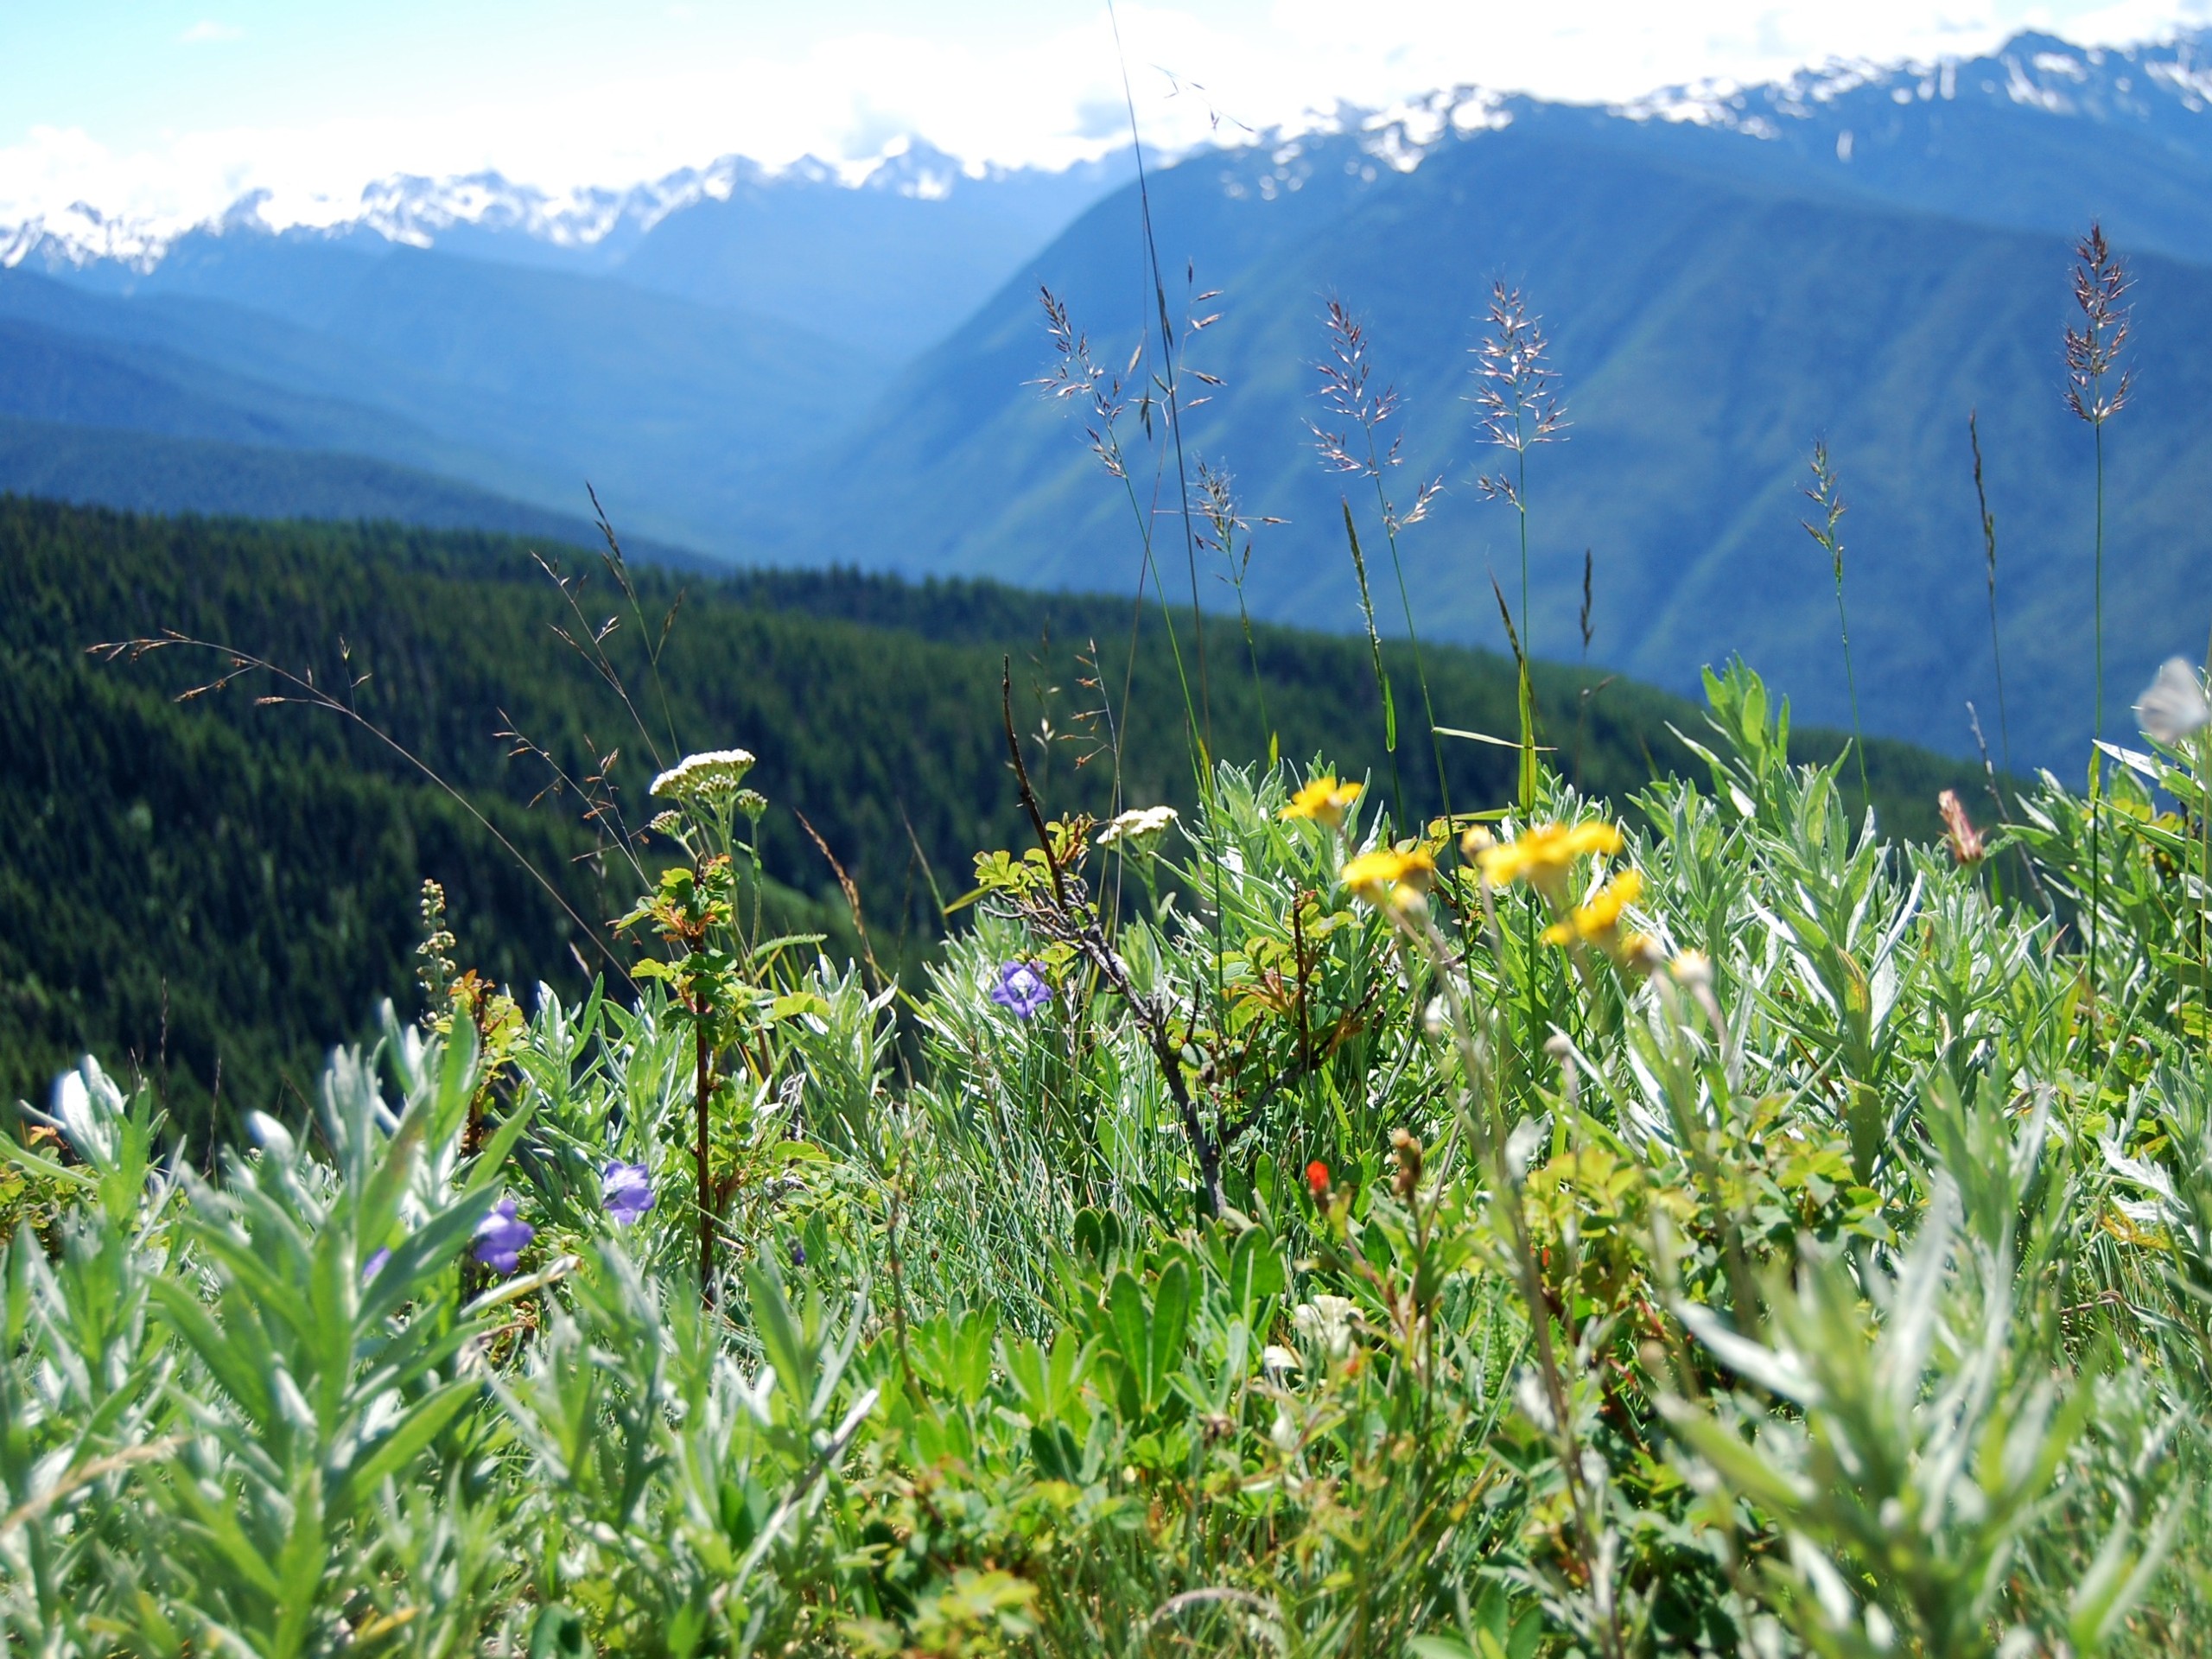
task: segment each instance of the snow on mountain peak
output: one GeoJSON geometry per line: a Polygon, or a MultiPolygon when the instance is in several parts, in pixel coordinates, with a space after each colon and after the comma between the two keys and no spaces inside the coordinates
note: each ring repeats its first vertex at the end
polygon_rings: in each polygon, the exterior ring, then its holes
{"type": "MultiPolygon", "coordinates": [[[[321,197],[278,201],[264,190],[240,198],[216,219],[188,224],[109,215],[86,201],[0,228],[0,266],[118,266],[143,274],[158,264],[175,241],[188,233],[346,235],[364,232],[396,244],[425,248],[461,232],[521,238],[566,254],[614,259],[668,216],[702,200],[728,201],[741,190],[842,188],[942,201],[966,182],[1009,175],[1006,168],[975,165],[912,136],[896,138],[870,156],[828,162],[809,156],[774,168],[735,154],[623,188],[586,188],[555,194],[486,171],[442,178],[397,174],[366,185],[354,201],[321,197]]],[[[2127,48],[2082,48],[2046,34],[2020,33],[1984,56],[1890,63],[1835,60],[1755,86],[1720,79],[1665,87],[1605,109],[1626,120],[1691,123],[1772,141],[1808,126],[1837,130],[1820,140],[1848,164],[1855,137],[1883,117],[1880,106],[1969,100],[2032,108],[2053,116],[2161,125],[2169,139],[2212,152],[2212,131],[2193,119],[2212,109],[2212,29],[2127,48]]],[[[1350,137],[1357,149],[1349,165],[1371,177],[1411,170],[1448,140],[1506,125],[1537,100],[1464,85],[1372,109],[1341,105],[1265,133],[1223,131],[1211,142],[1231,159],[1224,188],[1266,198],[1300,189],[1313,164],[1303,146],[1329,137],[1350,137]]]]}
{"type": "Polygon", "coordinates": [[[188,223],[109,217],[86,202],[0,228],[0,267],[28,264],[52,269],[113,264],[143,274],[158,264],[174,242],[192,232],[343,235],[364,231],[404,246],[428,247],[461,230],[517,237],[571,253],[635,241],[671,214],[702,200],[727,201],[741,189],[785,187],[871,189],[932,202],[947,199],[963,181],[996,176],[1007,169],[973,167],[918,138],[899,137],[874,156],[830,163],[809,155],[777,168],[734,154],[624,188],[584,188],[556,194],[487,171],[438,178],[398,174],[370,182],[353,202],[326,199],[279,203],[267,190],[247,194],[214,219],[188,223]]]}
{"type": "Polygon", "coordinates": [[[1679,121],[1731,129],[1758,137],[1777,137],[1788,123],[1832,119],[1845,107],[1872,112],[1885,102],[1896,106],[1964,100],[2028,107],[2057,117],[2157,124],[2212,108],[2212,30],[2178,33],[2168,39],[2122,48],[2082,48],[2047,34],[2021,33],[1984,56],[1885,63],[1837,59],[1773,82],[1747,86],[1720,79],[1669,87],[1611,107],[1613,112],[1629,118],[1679,121]]]}

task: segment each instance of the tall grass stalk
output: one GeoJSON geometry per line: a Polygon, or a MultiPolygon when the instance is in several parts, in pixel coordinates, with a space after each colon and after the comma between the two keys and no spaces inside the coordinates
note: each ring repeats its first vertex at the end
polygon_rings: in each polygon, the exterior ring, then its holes
{"type": "MultiPolygon", "coordinates": [[[[1366,357],[1364,327],[1339,301],[1331,300],[1326,315],[1332,359],[1317,365],[1322,395],[1346,427],[1339,433],[1309,422],[1325,465],[1334,472],[1359,474],[1371,480],[1393,566],[1438,779],[1442,809],[1447,822],[1452,814],[1450,790],[1433,697],[1426,673],[1399,546],[1400,531],[1424,519],[1441,487],[1441,479],[1421,486],[1411,508],[1401,514],[1384,482],[1387,470],[1402,464],[1402,431],[1393,435],[1386,450],[1378,444],[1377,433],[1396,411],[1401,401],[1394,387],[1386,386],[1378,396],[1369,390],[1371,366],[1366,357]],[[1348,447],[1351,427],[1357,426],[1364,442],[1357,452],[1348,447]]],[[[1355,543],[1355,562],[1364,596],[1366,575],[1355,543]]],[[[1395,753],[1395,715],[1388,735],[1395,753]]]]}
{"type": "Polygon", "coordinates": [[[1580,641],[1580,684],[1578,694],[1577,728],[1573,762],[1573,779],[1578,791],[1583,787],[1582,755],[1590,703],[1594,690],[1588,682],[1588,661],[1592,636],[1593,588],[1593,554],[1592,549],[1586,548],[1578,624],[1580,641]]]}
{"type": "Polygon", "coordinates": [[[1820,512],[1821,522],[1801,521],[1804,529],[1829,556],[1839,616],[1839,624],[1852,715],[1853,743],[1856,753],[1864,806],[1871,806],[1872,798],[1867,781],[1865,751],[1846,609],[1844,583],[1844,546],[1839,533],[1840,522],[1847,509],[1823,440],[1816,441],[1812,459],[1813,487],[1802,492],[1820,512]]]}
{"type": "Polygon", "coordinates": [[[1054,398],[1088,404],[1085,435],[1095,458],[1121,486],[1136,526],[1141,555],[1123,702],[1125,710],[1130,701],[1145,587],[1148,578],[1158,601],[1183,703],[1194,782],[1203,795],[1211,769],[1198,709],[1165,584],[1157,565],[1152,518],[1137,493],[1127,455],[1120,441],[1118,422],[1128,408],[1127,378],[1141,363],[1145,346],[1141,340],[1122,372],[1113,372],[1097,362],[1086,334],[1076,328],[1064,302],[1048,289],[1039,287],[1039,296],[1058,360],[1052,372],[1033,383],[1054,398]]]}
{"type": "Polygon", "coordinates": [[[1356,578],[1363,617],[1370,648],[1372,666],[1382,706],[1386,751],[1392,775],[1394,810],[1399,831],[1404,832],[1408,823],[1396,750],[1396,721],[1395,700],[1377,629],[1366,563],[1348,499],[1340,496],[1340,505],[1356,578]]]}
{"type": "MultiPolygon", "coordinates": [[[[1179,513],[1185,540],[1194,634],[1194,654],[1198,685],[1198,722],[1205,760],[1200,781],[1200,799],[1211,800],[1212,783],[1212,750],[1203,617],[1199,599],[1197,537],[1181,423],[1184,406],[1180,393],[1178,340],[1168,305],[1150,200],[1147,172],[1116,10],[1110,0],[1106,8],[1115,41],[1136,169],[1143,248],[1161,348],[1160,372],[1154,378],[1166,421],[1176,472],[1179,513]]],[[[1194,336],[1210,320],[1193,320],[1188,332],[1194,336]]],[[[1152,397],[1148,391],[1141,408],[1148,414],[1152,397]]]]}
{"type": "MultiPolygon", "coordinates": [[[[2069,383],[2066,398],[2069,409],[2092,429],[2094,466],[2094,518],[2093,575],[2093,629],[2094,645],[2093,739],[2101,743],[2104,682],[2102,601],[2105,539],[2105,423],[2125,405],[2132,387],[2132,370],[2120,368],[2119,359],[2131,329],[2130,308],[2120,302],[2132,283],[2094,221],[2077,245],[2071,283],[2082,323],[2065,330],[2064,346],[2069,383]]],[[[2101,851],[2102,752],[2092,747],[2088,800],[2092,892],[2087,939],[2090,995],[2093,1006],[2096,993],[2103,877],[2101,851]]]]}
{"type": "Polygon", "coordinates": [[[1478,359],[1476,402],[1486,441],[1511,453],[1513,472],[1482,474],[1477,481],[1486,499],[1504,499],[1516,513],[1520,574],[1520,605],[1517,648],[1522,665],[1519,693],[1522,728],[1520,804],[1524,815],[1534,807],[1535,772],[1535,700],[1528,664],[1535,652],[1530,611],[1529,524],[1526,487],[1528,452],[1537,443],[1556,441],[1567,425],[1554,373],[1546,360],[1548,344],[1540,317],[1529,315],[1521,291],[1495,281],[1486,317],[1491,332],[1474,350],[1478,359]]]}
{"type": "Polygon", "coordinates": [[[1983,458],[1978,434],[1978,410],[1969,410],[1969,433],[1973,455],[1973,474],[1985,548],[1988,610],[1993,665],[1999,711],[2000,747],[2005,774],[2010,777],[2012,766],[2009,747],[2009,731],[1999,634],[1998,597],[1998,547],[1994,519],[1989,506],[1985,484],[1983,458]]]}
{"type": "MultiPolygon", "coordinates": [[[[1238,513],[1230,475],[1201,460],[1198,464],[1201,514],[1205,528],[1200,531],[1201,545],[1221,555],[1235,595],[1262,725],[1268,733],[1268,765],[1272,767],[1280,759],[1280,739],[1268,716],[1264,682],[1258,662],[1244,584],[1253,551],[1252,529],[1255,523],[1238,513]]],[[[1281,524],[1281,519],[1265,517],[1255,522],[1264,525],[1281,524]]]]}

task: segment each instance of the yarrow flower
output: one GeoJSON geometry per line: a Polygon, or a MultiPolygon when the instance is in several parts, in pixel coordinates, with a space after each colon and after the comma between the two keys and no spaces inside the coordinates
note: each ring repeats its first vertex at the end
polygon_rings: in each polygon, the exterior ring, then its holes
{"type": "Polygon", "coordinates": [[[1148,847],[1179,821],[1179,814],[1173,807],[1163,805],[1124,811],[1103,827],[1098,833],[1096,844],[1103,848],[1120,844],[1139,850],[1148,847]]]}
{"type": "Polygon", "coordinates": [[[515,1202],[512,1197],[503,1197],[475,1229],[474,1258],[503,1277],[514,1273],[522,1250],[534,1239],[535,1228],[517,1217],[515,1202]]]}
{"type": "Polygon", "coordinates": [[[1378,908],[1412,909],[1420,906],[1435,873],[1433,861],[1428,851],[1417,848],[1407,851],[1382,849],[1360,855],[1344,865],[1339,878],[1358,897],[1378,908]]]}
{"type": "Polygon", "coordinates": [[[601,1179],[603,1205],[609,1217],[618,1225],[627,1227],[635,1224],[656,1204],[648,1169],[641,1164],[610,1161],[602,1168],[601,1179]]]}
{"type": "Polygon", "coordinates": [[[755,763],[755,757],[744,748],[696,753],[685,757],[676,766],[657,775],[650,789],[653,797],[689,802],[734,798],[744,779],[755,763]]]}
{"type": "Polygon", "coordinates": [[[1292,1322],[1299,1334],[1340,1358],[1349,1352],[1359,1319],[1357,1306],[1351,1300],[1323,1293],[1293,1309],[1292,1322]]]}
{"type": "Polygon", "coordinates": [[[1363,792],[1363,785],[1357,782],[1341,784],[1333,774],[1312,779],[1295,791],[1280,815],[1284,821],[1306,819],[1319,822],[1332,830],[1341,825],[1347,811],[1363,792]]]}
{"type": "Polygon", "coordinates": [[[988,992],[989,1000],[1026,1020],[1041,1012],[1052,1000],[1051,986],[1035,964],[1015,959],[1001,964],[998,982],[988,992]]]}
{"type": "Polygon", "coordinates": [[[1620,924],[1624,910],[1641,899],[1643,886],[1641,873],[1630,868],[1620,873],[1564,918],[1547,928],[1542,936],[1544,942],[1559,945],[1582,941],[1613,951],[1620,944],[1620,924]]]}
{"type": "Polygon", "coordinates": [[[2163,664],[2152,684],[2142,693],[2135,708],[2141,730],[2154,741],[2175,746],[2212,722],[2212,709],[2195,670],[2182,658],[2173,657],[2163,664]]]}
{"type": "Polygon", "coordinates": [[[1556,896],[1563,885],[1566,873],[1576,858],[1592,854],[1618,854],[1623,843],[1618,826],[1594,821],[1573,825],[1553,824],[1532,827],[1510,842],[1497,842],[1478,828],[1468,830],[1462,850],[1477,862],[1485,882],[1500,887],[1525,878],[1548,894],[1556,896]]]}

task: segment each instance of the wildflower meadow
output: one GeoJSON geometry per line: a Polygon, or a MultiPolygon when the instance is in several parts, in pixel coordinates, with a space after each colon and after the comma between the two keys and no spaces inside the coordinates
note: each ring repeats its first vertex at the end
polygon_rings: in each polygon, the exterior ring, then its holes
{"type": "MultiPolygon", "coordinates": [[[[632,893],[582,994],[489,980],[461,958],[444,891],[423,895],[422,995],[330,1059],[315,1100],[200,1147],[166,1122],[154,1080],[86,1057],[6,1141],[0,1373],[0,1630],[24,1655],[1159,1654],[1537,1656],[2147,1656],[2204,1651],[2212,1619],[2212,707],[2198,666],[2166,663],[2081,785],[1986,768],[1984,794],[1945,794],[1940,838],[1901,838],[1873,807],[1862,746],[1793,759],[1789,702],[1740,662],[1707,671],[1705,716],[1676,730],[1688,768],[1617,791],[1585,788],[1527,657],[1526,562],[1546,550],[1541,445],[1572,435],[1534,313],[1501,287],[1476,373],[1524,591],[1497,598],[1514,647],[1517,733],[1454,729],[1427,681],[1392,692],[1360,530],[1395,563],[1423,493],[1400,502],[1357,322],[1331,314],[1321,461],[1360,485],[1343,515],[1386,733],[1383,764],[1356,775],[1327,755],[1217,754],[1206,683],[1237,667],[1172,644],[1188,792],[1084,810],[1015,718],[1011,663],[993,688],[1013,834],[941,886],[936,949],[880,959],[861,887],[831,855],[854,948],[790,921],[761,855],[779,804],[755,784],[775,732],[725,732],[661,770],[620,823],[632,893]],[[1503,789],[1453,799],[1446,747],[1472,741],[1511,756],[1503,789]]],[[[2076,385],[2096,444],[2120,406],[2124,277],[2100,236],[2086,242],[2076,385]]],[[[1141,469],[1118,429],[1128,399],[1049,299],[1058,378],[1117,489],[1141,469]]],[[[1819,449],[1811,528],[1845,621],[1841,485],[1819,449]]],[[[1217,481],[1175,531],[1230,562],[1250,526],[1217,481]]],[[[1100,765],[1124,777],[1105,668],[1100,765]]],[[[1136,512],[1148,582],[1174,563],[1136,512]]]]}

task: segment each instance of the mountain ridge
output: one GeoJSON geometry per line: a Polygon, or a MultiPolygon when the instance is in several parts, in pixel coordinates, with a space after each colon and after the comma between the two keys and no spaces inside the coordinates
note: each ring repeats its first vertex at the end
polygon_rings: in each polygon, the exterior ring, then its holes
{"type": "MultiPolygon", "coordinates": [[[[1847,167],[1880,136],[1882,106],[1988,101],[2112,126],[2131,122],[2201,162],[2211,161],[2212,26],[2123,45],[2083,47],[2047,32],[2023,29],[1989,52],[1921,59],[1833,59],[1767,82],[1707,79],[1663,86],[1633,99],[1583,103],[1459,82],[1376,107],[1344,103],[1263,131],[1218,130],[1211,143],[1149,156],[1155,166],[1203,160],[1210,151],[1269,148],[1355,131],[1367,134],[1376,160],[1410,171],[1449,130],[1507,124],[1531,109],[1580,110],[1627,120],[1697,127],[1803,149],[1813,135],[1847,167]]],[[[156,268],[175,244],[197,232],[346,239],[365,234],[419,248],[472,232],[505,238],[505,257],[529,241],[545,261],[607,270],[673,214],[753,188],[830,188],[941,201],[973,188],[1058,179],[1086,188],[1128,171],[1127,144],[1062,168],[969,162],[910,132],[893,139],[873,156],[829,162],[808,153],[779,167],[734,152],[625,186],[582,186],[556,193],[489,169],[439,176],[393,174],[365,183],[351,213],[332,199],[311,204],[322,216],[279,206],[267,189],[247,191],[219,213],[197,219],[118,215],[81,200],[56,214],[29,213],[0,227],[0,265],[105,271],[99,280],[124,283],[156,268]]]]}

